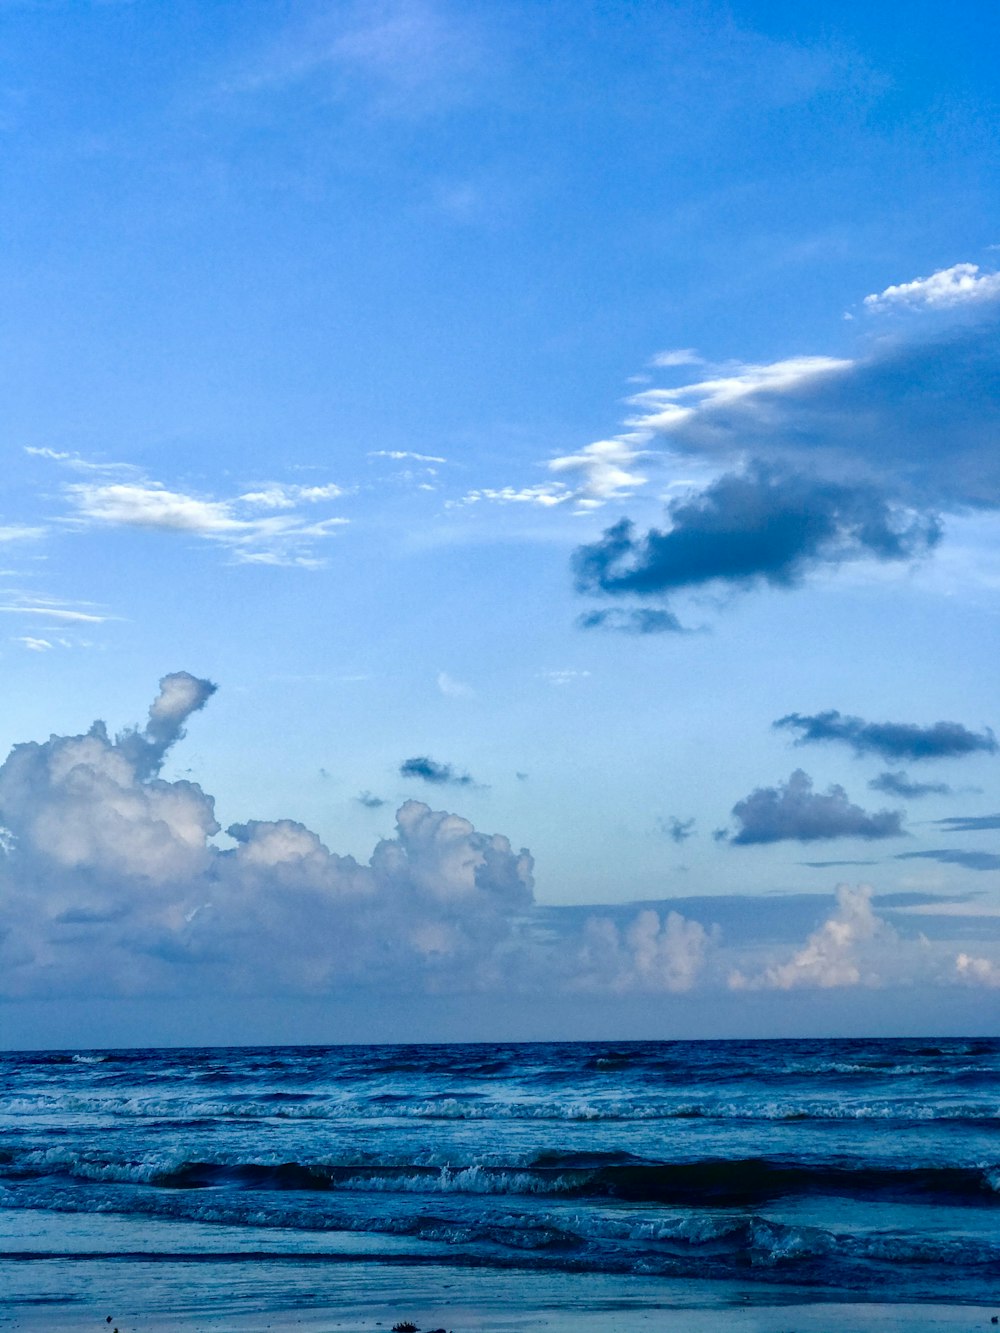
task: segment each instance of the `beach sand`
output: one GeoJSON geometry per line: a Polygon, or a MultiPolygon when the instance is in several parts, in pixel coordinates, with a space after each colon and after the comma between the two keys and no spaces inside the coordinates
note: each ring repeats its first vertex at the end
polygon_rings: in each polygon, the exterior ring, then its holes
{"type": "Polygon", "coordinates": [[[170,1333],[197,1329],[209,1333],[260,1333],[296,1329],[304,1333],[389,1333],[394,1323],[409,1319],[425,1333],[524,1333],[536,1329],[552,1333],[715,1333],[860,1333],[864,1330],[988,1330],[1000,1306],[825,1301],[813,1291],[790,1287],[616,1276],[341,1262],[159,1260],[154,1262],[52,1258],[0,1263],[1,1328],[30,1333],[112,1333],[170,1333]]]}

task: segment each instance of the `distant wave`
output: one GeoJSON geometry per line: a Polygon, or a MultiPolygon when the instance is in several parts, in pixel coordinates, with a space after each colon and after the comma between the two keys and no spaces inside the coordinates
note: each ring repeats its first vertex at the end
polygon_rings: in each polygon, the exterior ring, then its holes
{"type": "Polygon", "coordinates": [[[471,1164],[449,1165],[290,1161],[162,1161],[124,1162],[69,1155],[56,1149],[8,1155],[8,1161],[0,1164],[0,1179],[21,1180],[58,1175],[82,1180],[143,1184],[176,1191],[224,1187],[262,1191],[358,1191],[372,1193],[502,1195],[556,1195],[702,1207],[751,1207],[789,1196],[837,1195],[851,1198],[1000,1204],[1000,1167],[845,1165],[830,1163],[813,1164],[754,1158],[649,1163],[612,1154],[560,1156],[548,1153],[526,1165],[471,1164]]]}
{"type": "Polygon", "coordinates": [[[378,1093],[366,1098],[336,1100],[311,1093],[278,1091],[228,1098],[98,1094],[37,1094],[5,1098],[0,1114],[21,1117],[67,1114],[124,1119],[196,1122],[276,1119],[341,1121],[394,1119],[424,1121],[503,1121],[634,1122],[693,1119],[728,1121],[935,1121],[959,1124],[1000,1123],[1000,1099],[963,1104],[901,1099],[723,1099],[487,1100],[480,1093],[438,1094],[417,1099],[400,1093],[378,1093]]]}

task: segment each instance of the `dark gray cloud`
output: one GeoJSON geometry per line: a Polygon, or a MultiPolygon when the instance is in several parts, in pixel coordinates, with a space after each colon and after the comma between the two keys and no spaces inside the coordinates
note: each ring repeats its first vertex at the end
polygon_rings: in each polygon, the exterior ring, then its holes
{"type": "Polygon", "coordinates": [[[962,757],[977,752],[996,753],[998,746],[994,733],[988,728],[977,734],[958,722],[940,721],[928,726],[909,723],[868,722],[859,717],[842,715],[837,709],[812,715],[790,713],[772,723],[775,728],[799,731],[795,745],[825,741],[849,744],[857,755],[875,754],[890,760],[921,760],[962,757]]]}
{"type": "Polygon", "coordinates": [[[681,844],[690,838],[693,834],[696,820],[692,818],[683,821],[674,815],[660,822],[663,831],[674,843],[681,844]]]}
{"type": "Polygon", "coordinates": [[[374,795],[370,791],[364,790],[354,799],[365,808],[373,810],[382,808],[387,805],[387,801],[374,795]]]}
{"type": "Polygon", "coordinates": [[[624,610],[620,608],[593,610],[579,616],[576,623],[578,628],[587,629],[603,628],[638,635],[648,635],[662,633],[686,633],[685,628],[674,614],[662,608],[643,608],[624,610]]]}
{"type": "Polygon", "coordinates": [[[867,783],[870,789],[905,799],[914,799],[931,795],[952,795],[952,788],[946,784],[922,782],[911,780],[905,772],[894,772],[888,771],[882,773],[867,783]]]}
{"type": "Polygon", "coordinates": [[[668,507],[669,527],[640,534],[626,517],[607,529],[599,541],[578,548],[573,558],[578,590],[584,593],[655,596],[715,582],[745,588],[763,582],[779,586],[793,586],[812,566],[840,563],[864,556],[884,560],[907,560],[935,545],[941,532],[935,520],[893,507],[882,493],[867,485],[845,485],[756,465],[744,474],[727,473],[694,497],[675,501],[668,507]]]}
{"type": "Polygon", "coordinates": [[[468,787],[475,785],[470,774],[457,772],[451,764],[438,762],[426,756],[416,756],[406,760],[400,765],[399,772],[403,778],[417,778],[435,785],[447,785],[468,787]]]}
{"type": "Polygon", "coordinates": [[[959,511],[967,507],[1000,506],[1000,391],[1000,319],[983,306],[979,317],[935,337],[883,339],[867,357],[843,365],[836,373],[801,377],[706,402],[686,418],[667,422],[662,430],[672,449],[725,460],[748,455],[776,466],[820,472],[833,478],[864,477],[905,503],[932,510],[959,511]]]}
{"type": "Polygon", "coordinates": [[[1000,813],[984,816],[954,816],[934,821],[950,832],[970,832],[994,830],[1000,829],[1000,813]]]}
{"type": "Polygon", "coordinates": [[[732,812],[741,827],[729,840],[736,845],[763,844],[786,840],[805,842],[847,837],[871,840],[902,836],[901,811],[884,810],[871,813],[851,803],[842,787],[833,784],[826,793],[814,792],[812,780],[803,770],[795,770],[784,784],[769,788],[758,788],[734,806],[732,812]]]}
{"type": "Polygon", "coordinates": [[[867,867],[878,864],[876,860],[856,859],[831,859],[827,860],[807,861],[799,863],[805,867],[821,869],[825,868],[854,867],[867,867]]]}
{"type": "Polygon", "coordinates": [[[933,849],[924,851],[897,854],[896,859],[929,859],[945,864],[957,865],[969,870],[984,871],[1000,869],[1000,855],[979,851],[967,851],[955,849],[933,849]]]}

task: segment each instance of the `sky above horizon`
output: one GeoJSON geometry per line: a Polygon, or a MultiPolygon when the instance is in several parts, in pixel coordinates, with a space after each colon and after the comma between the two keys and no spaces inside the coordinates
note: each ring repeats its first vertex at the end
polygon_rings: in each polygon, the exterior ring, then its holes
{"type": "Polygon", "coordinates": [[[0,524],[0,673],[0,1045],[209,1041],[995,1031],[1000,989],[1000,800],[996,663],[1000,648],[1000,253],[996,8],[982,3],[882,5],[517,3],[13,3],[0,4],[0,258],[4,455],[0,524]]]}

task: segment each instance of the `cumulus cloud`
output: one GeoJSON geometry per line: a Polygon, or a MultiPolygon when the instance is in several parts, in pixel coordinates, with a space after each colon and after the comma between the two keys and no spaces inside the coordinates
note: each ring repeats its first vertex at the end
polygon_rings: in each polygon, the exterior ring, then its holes
{"type": "Polygon", "coordinates": [[[965,982],[990,988],[1000,987],[1000,965],[990,959],[970,955],[963,952],[957,955],[955,966],[957,976],[965,982]]]}
{"type": "Polygon", "coordinates": [[[181,738],[185,721],[208,701],[214,686],[184,671],[165,676],[144,730],[128,730],[113,738],[100,720],[86,734],[17,745],[0,769],[0,823],[4,830],[0,860],[0,986],[5,994],[160,992],[188,987],[195,968],[205,986],[316,992],[351,983],[447,988],[493,984],[503,973],[502,955],[517,953],[520,924],[533,899],[532,861],[528,851],[515,852],[504,836],[480,833],[464,818],[409,800],[398,811],[395,835],[378,843],[367,865],[329,850],[315,833],[295,820],[249,820],[229,826],[232,849],[219,847],[213,798],[192,781],[167,782],[157,775],[169,748],[181,738]]]}
{"type": "Polygon", "coordinates": [[[926,726],[910,723],[868,722],[859,717],[842,715],[837,709],[813,715],[789,714],[772,723],[775,728],[797,731],[796,745],[818,742],[837,742],[849,745],[856,755],[876,754],[885,759],[912,761],[962,757],[979,752],[992,754],[997,752],[998,742],[989,727],[977,734],[958,722],[941,721],[926,726]]]}
{"type": "Polygon", "coordinates": [[[892,938],[892,931],[872,908],[872,890],[866,886],[851,887],[843,885],[836,890],[837,909],[817,930],[810,934],[805,944],[787,962],[771,965],[755,976],[747,976],[737,969],[729,977],[731,989],[738,990],[851,987],[863,984],[877,984],[878,977],[865,963],[863,952],[865,946],[878,939],[892,938]]]}
{"type": "Polygon", "coordinates": [[[459,772],[449,763],[442,763],[425,756],[416,756],[407,759],[400,765],[399,772],[403,778],[418,778],[433,785],[447,785],[467,787],[474,786],[474,781],[468,773],[459,772]]]}
{"type": "MultiPolygon", "coordinates": [[[[367,860],[334,852],[315,831],[293,818],[237,820],[222,838],[213,798],[196,782],[163,778],[163,763],[215,691],[212,683],[185,671],[165,675],[144,726],[114,733],[100,720],[81,734],[16,745],[0,768],[0,996],[345,995],[364,987],[385,994],[434,993],[662,995],[690,993],[732,970],[746,987],[852,985],[873,976],[867,946],[896,947],[863,898],[841,897],[837,912],[788,958],[760,957],[760,950],[805,933],[809,899],[793,900],[791,917],[777,899],[729,900],[733,925],[771,922],[756,938],[724,948],[715,920],[716,899],[680,911],[668,903],[543,912],[533,906],[533,860],[501,833],[483,833],[464,817],[411,799],[399,806],[393,833],[377,843],[367,860]]],[[[957,972],[952,945],[943,981],[975,982],[978,963],[957,972]]],[[[903,979],[919,976],[927,960],[911,950],[903,979]]],[[[362,803],[375,807],[379,799],[362,792],[362,803]]]]}
{"type": "Polygon", "coordinates": [[[834,784],[824,793],[814,791],[812,780],[803,770],[795,770],[786,783],[771,788],[758,788],[734,806],[731,812],[741,827],[729,840],[736,845],[766,844],[784,840],[805,842],[850,837],[873,840],[902,836],[900,811],[884,810],[873,813],[851,803],[844,789],[834,784]]]}
{"type": "Polygon", "coordinates": [[[692,990],[703,970],[714,935],[699,924],[672,910],[662,917],[651,908],[639,912],[629,926],[621,927],[608,917],[592,916],[585,921],[582,942],[573,960],[573,986],[584,990],[597,989],[615,992],[640,991],[680,993],[692,990]]]}
{"type": "Polygon", "coordinates": [[[694,496],[674,501],[668,508],[669,526],[639,534],[630,520],[624,518],[606,530],[600,541],[578,548],[573,558],[578,592],[653,597],[710,584],[750,587],[762,583],[786,587],[798,582],[808,569],[866,557],[886,561],[910,559],[931,548],[940,536],[936,524],[889,505],[882,495],[867,487],[821,482],[809,477],[756,468],[744,474],[728,473],[694,496]]]}
{"type": "Polygon", "coordinates": [[[945,309],[977,302],[1000,300],[1000,273],[982,273],[978,265],[970,263],[959,263],[950,267],[908,282],[889,286],[879,293],[870,294],[864,298],[864,305],[869,311],[880,312],[895,309],[945,309]]]}
{"type": "Polygon", "coordinates": [[[905,772],[886,771],[869,781],[868,787],[873,790],[905,799],[915,799],[933,795],[952,795],[952,788],[946,784],[915,781],[910,779],[905,772]]]}

